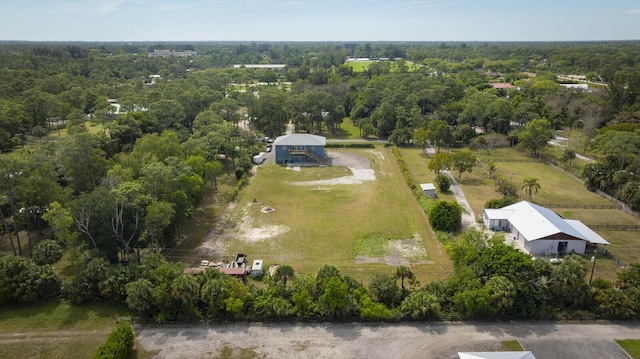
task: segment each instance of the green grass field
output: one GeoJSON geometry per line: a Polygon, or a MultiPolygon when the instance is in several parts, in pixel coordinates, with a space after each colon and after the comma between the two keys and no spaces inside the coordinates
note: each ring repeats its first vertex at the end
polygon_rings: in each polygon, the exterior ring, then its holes
{"type": "Polygon", "coordinates": [[[381,258],[390,255],[389,246],[398,245],[401,239],[417,239],[418,249],[405,256],[413,261],[411,268],[423,283],[447,277],[451,272],[451,264],[441,244],[435,239],[424,214],[403,179],[389,148],[378,148],[374,150],[348,150],[369,159],[376,174],[377,180],[354,185],[295,186],[289,182],[332,178],[350,174],[349,169],[343,167],[327,168],[303,168],[300,172],[292,171],[276,165],[262,166],[250,185],[243,192],[236,208],[235,223],[242,223],[245,209],[255,228],[269,228],[273,226],[284,226],[289,230],[271,239],[248,242],[234,239],[227,243],[227,253],[245,252],[252,259],[264,259],[266,265],[275,263],[292,265],[297,273],[313,274],[324,264],[336,265],[342,272],[365,282],[376,272],[391,273],[395,267],[381,258]],[[376,257],[373,264],[366,261],[356,261],[356,257],[367,255],[376,257]],[[260,212],[262,206],[272,206],[276,211],[267,215],[260,212]]]}
{"type": "Polygon", "coordinates": [[[352,123],[350,117],[345,117],[338,131],[334,134],[326,132],[327,139],[353,139],[357,140],[361,139],[360,134],[360,129],[352,123]]]}
{"type": "MultiPolygon", "coordinates": [[[[476,156],[484,163],[495,161],[497,165],[497,174],[510,181],[518,188],[520,197],[529,200],[521,188],[523,179],[527,177],[537,177],[541,186],[540,191],[533,195],[533,202],[541,204],[602,205],[608,206],[612,203],[587,189],[582,185],[565,176],[560,172],[532,158],[526,153],[506,148],[493,151],[489,156],[484,150],[475,151],[476,156]],[[515,160],[527,162],[505,162],[505,160],[515,160]]],[[[487,200],[502,197],[495,189],[494,182],[482,168],[475,167],[471,173],[463,173],[462,178],[459,182],[478,219],[481,214],[487,200]]],[[[589,225],[606,224],[639,225],[640,220],[630,215],[615,209],[551,208],[565,218],[577,219],[589,225]]],[[[640,245],[637,241],[639,233],[630,231],[612,231],[605,230],[597,232],[612,244],[606,248],[626,264],[640,261],[640,245]]],[[[401,148],[401,153],[416,182],[432,182],[436,175],[427,169],[429,158],[418,148],[401,148]]],[[[599,257],[594,278],[600,277],[609,280],[615,280],[619,266],[612,260],[599,257]]],[[[454,200],[453,195],[437,193],[441,199],[454,200]]]]}
{"type": "Polygon", "coordinates": [[[636,359],[640,359],[640,340],[634,339],[625,339],[623,340],[616,340],[616,342],[628,353],[631,358],[636,359]]]}
{"type": "Polygon", "coordinates": [[[63,359],[72,358],[90,358],[98,347],[115,327],[117,314],[125,312],[123,308],[104,303],[88,305],[71,305],[65,302],[30,305],[22,305],[4,306],[0,311],[0,338],[9,339],[0,341],[0,358],[59,358],[63,359]]]}
{"type": "MultiPolygon", "coordinates": [[[[353,72],[358,73],[365,72],[372,63],[379,62],[374,60],[369,61],[347,62],[346,61],[345,65],[351,68],[353,72]]],[[[407,66],[407,71],[410,72],[416,71],[421,66],[411,62],[404,62],[407,66]]],[[[397,67],[397,63],[394,61],[389,61],[390,67],[391,72],[396,72],[398,71],[397,67]]]]}

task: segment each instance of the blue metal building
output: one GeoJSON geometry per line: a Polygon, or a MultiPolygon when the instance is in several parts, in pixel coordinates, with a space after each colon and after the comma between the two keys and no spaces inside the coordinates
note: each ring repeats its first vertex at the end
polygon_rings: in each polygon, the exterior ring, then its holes
{"type": "Polygon", "coordinates": [[[274,142],[275,152],[275,162],[281,164],[288,164],[290,163],[304,165],[315,164],[319,165],[325,162],[326,155],[325,151],[326,139],[325,137],[309,134],[292,134],[277,137],[274,142]]]}

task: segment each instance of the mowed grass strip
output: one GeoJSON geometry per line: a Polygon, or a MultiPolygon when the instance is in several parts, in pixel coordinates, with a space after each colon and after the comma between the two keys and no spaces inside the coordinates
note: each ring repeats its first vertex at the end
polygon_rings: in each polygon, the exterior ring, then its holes
{"type": "Polygon", "coordinates": [[[327,139],[344,139],[361,140],[360,133],[360,129],[356,126],[354,124],[350,117],[345,117],[340,125],[339,129],[333,134],[329,132],[325,133],[327,139]]]}
{"type": "Polygon", "coordinates": [[[636,359],[640,359],[640,340],[636,339],[626,339],[622,340],[616,340],[616,341],[620,347],[627,352],[631,358],[636,359]]]}
{"type": "Polygon", "coordinates": [[[290,183],[303,179],[312,180],[340,177],[350,172],[347,168],[302,168],[299,173],[276,165],[262,166],[250,184],[243,192],[237,207],[239,220],[245,209],[255,228],[268,228],[272,226],[284,226],[289,230],[273,238],[251,242],[234,239],[227,244],[227,255],[242,251],[252,259],[265,259],[265,266],[274,263],[291,265],[299,273],[315,274],[323,264],[333,264],[345,273],[363,281],[368,280],[373,272],[391,273],[395,267],[380,263],[356,263],[355,258],[362,240],[376,236],[387,240],[410,239],[417,233],[423,238],[423,245],[427,253],[428,263],[410,266],[423,283],[433,280],[446,278],[451,272],[451,264],[442,246],[435,238],[420,207],[405,183],[389,148],[341,150],[367,157],[375,171],[377,180],[347,185],[311,185],[297,186],[290,183]],[[276,209],[272,214],[262,214],[259,209],[264,206],[270,206],[276,209]]]}
{"type": "Polygon", "coordinates": [[[3,307],[0,311],[0,357],[5,358],[19,357],[24,358],[90,358],[98,347],[115,327],[117,315],[123,308],[103,303],[92,305],[72,305],[66,302],[29,305],[15,305],[3,307]]]}

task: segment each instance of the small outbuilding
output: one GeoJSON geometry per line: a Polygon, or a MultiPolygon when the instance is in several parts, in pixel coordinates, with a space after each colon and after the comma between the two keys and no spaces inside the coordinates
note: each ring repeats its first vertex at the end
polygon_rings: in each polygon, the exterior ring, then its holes
{"type": "Polygon", "coordinates": [[[436,196],[436,189],[434,184],[432,183],[426,183],[424,184],[420,184],[421,189],[424,194],[430,196],[431,198],[435,198],[436,196]]]}

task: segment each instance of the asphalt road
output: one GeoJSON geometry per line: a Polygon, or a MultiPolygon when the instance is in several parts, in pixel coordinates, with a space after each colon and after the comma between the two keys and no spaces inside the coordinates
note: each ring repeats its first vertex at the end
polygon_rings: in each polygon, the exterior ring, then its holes
{"type": "Polygon", "coordinates": [[[640,339],[640,327],[639,323],[605,324],[522,323],[447,324],[443,323],[394,324],[367,324],[357,323],[335,324],[294,324],[288,323],[272,324],[250,323],[180,326],[136,327],[137,341],[146,351],[159,351],[155,358],[206,358],[217,357],[224,352],[251,352],[253,357],[286,359],[291,358],[341,358],[417,358],[450,359],[457,358],[458,351],[498,351],[502,341],[517,339],[525,350],[531,351],[538,359],[557,359],[592,358],[629,359],[628,355],[616,344],[615,339],[640,339]]]}

